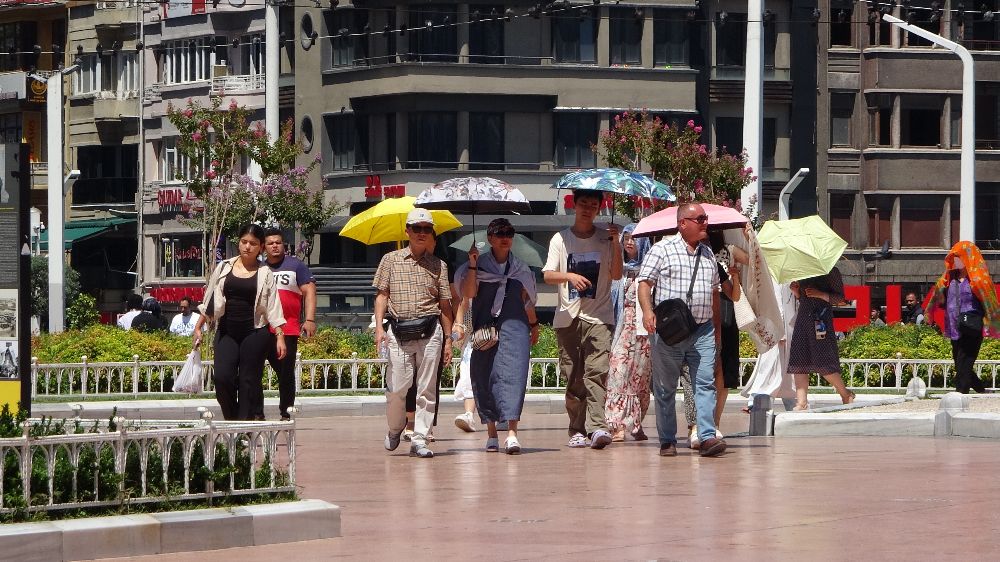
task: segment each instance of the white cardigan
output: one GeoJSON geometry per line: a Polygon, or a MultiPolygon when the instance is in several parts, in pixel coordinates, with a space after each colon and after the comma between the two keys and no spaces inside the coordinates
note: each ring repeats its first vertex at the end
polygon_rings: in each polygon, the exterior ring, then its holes
{"type": "MultiPolygon", "coordinates": [[[[262,265],[257,272],[257,287],[254,309],[254,328],[260,328],[269,324],[273,328],[278,328],[286,323],[278,293],[275,279],[270,268],[262,265]]],[[[223,261],[218,264],[212,274],[205,292],[206,300],[198,306],[201,313],[212,320],[217,321],[224,316],[226,301],[223,290],[227,276],[232,271],[235,261],[240,257],[235,257],[223,261]],[[213,310],[208,311],[208,302],[213,302],[213,310]]]]}

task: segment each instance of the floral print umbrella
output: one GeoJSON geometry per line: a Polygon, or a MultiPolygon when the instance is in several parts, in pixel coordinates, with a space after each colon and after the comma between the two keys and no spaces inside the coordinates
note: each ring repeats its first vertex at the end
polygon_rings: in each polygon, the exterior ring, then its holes
{"type": "Polygon", "coordinates": [[[577,190],[577,189],[602,191],[624,195],[671,201],[676,201],[676,197],[669,186],[636,172],[612,168],[597,168],[574,171],[563,176],[552,186],[557,189],[577,190]]]}
{"type": "Polygon", "coordinates": [[[484,213],[518,213],[530,211],[530,204],[521,191],[506,182],[488,177],[463,177],[442,181],[423,191],[416,197],[415,206],[430,209],[437,209],[469,214],[484,213]]]}

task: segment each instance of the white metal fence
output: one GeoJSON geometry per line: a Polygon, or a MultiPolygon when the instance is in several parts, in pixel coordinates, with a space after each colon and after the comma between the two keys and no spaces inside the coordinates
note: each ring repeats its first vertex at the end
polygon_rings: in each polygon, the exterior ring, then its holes
{"type": "Polygon", "coordinates": [[[227,496],[289,493],[295,490],[295,427],[293,422],[237,422],[215,421],[208,416],[200,421],[182,420],[135,421],[118,418],[111,420],[67,420],[59,427],[50,419],[28,419],[21,437],[0,439],[0,515],[20,510],[31,512],[182,500],[212,499],[227,496]]]}
{"type": "MultiPolygon", "coordinates": [[[[183,361],[140,361],[137,355],[132,362],[89,362],[84,355],[79,363],[55,364],[41,364],[32,359],[32,396],[60,398],[126,395],[136,396],[171,392],[174,379],[180,373],[183,361]]],[[[953,387],[954,364],[947,360],[905,359],[899,357],[886,359],[843,359],[841,368],[849,388],[898,390],[903,389],[912,377],[920,377],[930,390],[944,390],[953,387]]],[[[300,355],[297,362],[298,382],[301,394],[378,391],[384,388],[385,361],[381,359],[329,359],[303,360],[300,355]]],[[[531,358],[528,390],[541,391],[563,391],[566,383],[555,358],[531,358]]],[[[989,388],[996,388],[1000,367],[1000,361],[978,361],[975,368],[989,388]]],[[[460,362],[456,359],[442,376],[441,388],[453,388],[460,362]]],[[[756,358],[740,358],[740,386],[750,378],[756,358]]],[[[203,389],[207,392],[213,391],[212,361],[205,361],[203,372],[203,389]]],[[[277,390],[277,376],[268,366],[265,370],[265,390],[277,390]]],[[[810,384],[823,387],[826,382],[819,378],[810,384]]]]}

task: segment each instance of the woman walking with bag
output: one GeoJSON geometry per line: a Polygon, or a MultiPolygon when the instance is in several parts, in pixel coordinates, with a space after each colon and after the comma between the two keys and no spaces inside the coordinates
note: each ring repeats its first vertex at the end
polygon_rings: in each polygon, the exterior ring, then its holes
{"type": "MultiPolygon", "coordinates": [[[[649,407],[651,370],[649,337],[642,324],[637,302],[637,286],[636,275],[650,243],[648,238],[633,238],[632,233],[638,225],[633,223],[624,227],[621,236],[624,265],[623,278],[612,283],[612,300],[615,311],[616,328],[611,349],[605,415],[614,442],[625,441],[625,427],[632,426],[631,435],[636,441],[649,439],[640,426],[649,407]]],[[[686,394],[685,401],[693,403],[686,394]]]]}
{"type": "MultiPolygon", "coordinates": [[[[492,220],[487,229],[487,238],[492,250],[481,256],[474,246],[469,252],[469,261],[456,272],[456,284],[461,287],[463,300],[455,317],[462,318],[471,297],[472,316],[471,337],[473,347],[470,373],[477,407],[482,421],[488,427],[487,452],[496,452],[499,448],[497,422],[508,422],[508,433],[503,447],[507,454],[519,454],[521,449],[517,432],[526,390],[531,346],[538,341],[538,323],[534,305],[537,297],[534,274],[525,263],[511,253],[515,229],[506,218],[492,220]]],[[[455,324],[457,338],[462,338],[467,327],[462,324],[455,324]]]]}
{"type": "Polygon", "coordinates": [[[952,354],[955,365],[957,391],[966,395],[971,388],[979,393],[987,392],[984,383],[973,371],[984,336],[984,326],[992,337],[1000,336],[1000,310],[992,277],[978,247],[970,241],[961,241],[954,245],[945,259],[945,271],[935,285],[926,316],[928,320],[933,318],[932,311],[937,306],[945,306],[944,322],[942,328],[943,335],[951,340],[952,354]]]}
{"type": "Polygon", "coordinates": [[[249,224],[239,231],[239,256],[219,262],[211,276],[206,290],[207,302],[199,306],[201,314],[193,332],[195,348],[201,344],[203,326],[208,320],[216,324],[214,371],[216,395],[225,420],[263,420],[263,400],[262,375],[271,335],[268,324],[275,330],[278,360],[285,358],[286,350],[282,326],[286,323],[278,297],[276,283],[270,268],[262,267],[258,258],[263,248],[264,231],[259,225],[249,224]]]}

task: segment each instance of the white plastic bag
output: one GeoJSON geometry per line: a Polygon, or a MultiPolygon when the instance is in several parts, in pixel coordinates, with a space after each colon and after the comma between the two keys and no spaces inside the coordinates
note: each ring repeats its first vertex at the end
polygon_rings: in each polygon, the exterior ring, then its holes
{"type": "Polygon", "coordinates": [[[173,387],[173,392],[190,393],[200,393],[202,390],[202,361],[199,349],[193,349],[189,354],[183,367],[179,375],[175,380],[173,387]]]}

